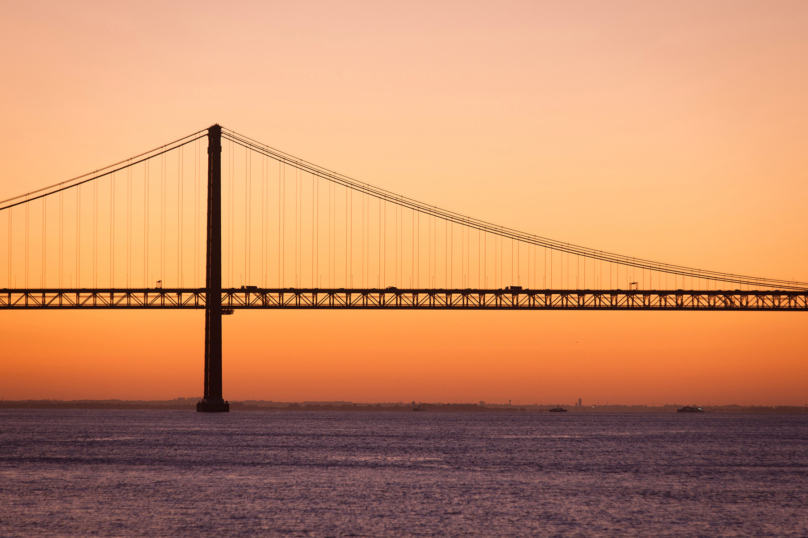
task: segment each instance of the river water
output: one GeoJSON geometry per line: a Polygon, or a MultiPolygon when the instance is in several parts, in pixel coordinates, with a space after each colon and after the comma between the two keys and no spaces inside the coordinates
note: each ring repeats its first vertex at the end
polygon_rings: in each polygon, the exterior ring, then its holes
{"type": "Polygon", "coordinates": [[[516,536],[808,536],[808,415],[715,415],[494,413],[486,414],[359,412],[235,412],[220,415],[178,411],[0,410],[0,536],[516,536]]]}

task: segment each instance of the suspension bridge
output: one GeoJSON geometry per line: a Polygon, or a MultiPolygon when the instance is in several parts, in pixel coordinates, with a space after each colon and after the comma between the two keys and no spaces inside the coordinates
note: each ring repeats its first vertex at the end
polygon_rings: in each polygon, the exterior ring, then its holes
{"type": "Polygon", "coordinates": [[[808,311],[808,283],[750,276],[686,267],[616,254],[533,235],[432,206],[353,179],[278,150],[236,132],[216,125],[105,168],[0,202],[0,254],[8,258],[0,266],[0,310],[49,309],[205,309],[204,399],[198,404],[198,411],[228,411],[230,405],[222,398],[222,317],[241,309],[433,309],[724,311],[808,311]]]}

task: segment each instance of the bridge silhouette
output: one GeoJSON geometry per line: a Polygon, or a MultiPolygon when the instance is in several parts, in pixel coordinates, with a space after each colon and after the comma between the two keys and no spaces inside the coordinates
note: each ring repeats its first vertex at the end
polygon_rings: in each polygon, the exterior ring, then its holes
{"type": "Polygon", "coordinates": [[[0,254],[7,258],[0,271],[0,309],[206,309],[204,398],[197,406],[198,411],[229,411],[222,394],[222,317],[241,309],[395,309],[741,311],[808,311],[808,283],[706,270],[641,259],[544,238],[432,206],[367,184],[298,158],[217,125],[85,175],[0,202],[0,239],[0,254]]]}

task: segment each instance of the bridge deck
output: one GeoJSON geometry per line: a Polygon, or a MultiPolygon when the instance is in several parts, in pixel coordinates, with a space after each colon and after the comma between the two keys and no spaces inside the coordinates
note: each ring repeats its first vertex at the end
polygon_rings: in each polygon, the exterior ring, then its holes
{"type": "MultiPolygon", "coordinates": [[[[222,289],[222,306],[228,309],[386,309],[571,310],[608,310],[753,311],[808,311],[808,291],[788,291],[604,290],[575,290],[407,289],[274,289],[222,289]]],[[[205,289],[138,288],[134,289],[0,289],[0,309],[205,309],[205,289]]]]}

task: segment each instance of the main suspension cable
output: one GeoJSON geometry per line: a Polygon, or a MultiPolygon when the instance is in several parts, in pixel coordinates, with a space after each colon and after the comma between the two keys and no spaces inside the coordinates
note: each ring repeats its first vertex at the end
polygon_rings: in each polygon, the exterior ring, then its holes
{"type": "Polygon", "coordinates": [[[700,270],[688,267],[657,262],[602,251],[529,234],[432,206],[355,180],[268,146],[228,129],[223,129],[223,136],[236,143],[254,150],[280,162],[320,176],[332,182],[337,183],[380,199],[448,221],[491,233],[497,236],[548,248],[572,255],[610,262],[643,270],[663,272],[670,274],[717,280],[728,283],[754,285],[787,289],[807,289],[808,284],[791,280],[760,278],[713,271],[700,270]]]}

